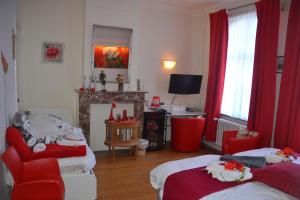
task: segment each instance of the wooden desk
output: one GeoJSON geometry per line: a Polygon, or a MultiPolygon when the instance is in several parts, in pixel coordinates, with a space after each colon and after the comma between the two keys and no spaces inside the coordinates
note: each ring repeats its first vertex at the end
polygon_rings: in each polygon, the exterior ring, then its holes
{"type": "Polygon", "coordinates": [[[105,122],[106,126],[106,138],[104,144],[108,146],[109,150],[112,150],[113,160],[115,160],[115,147],[127,147],[132,148],[134,155],[136,155],[136,145],[138,144],[139,140],[138,136],[140,135],[140,121],[134,120],[118,121],[120,122],[114,121],[110,121],[106,120],[105,122]]]}

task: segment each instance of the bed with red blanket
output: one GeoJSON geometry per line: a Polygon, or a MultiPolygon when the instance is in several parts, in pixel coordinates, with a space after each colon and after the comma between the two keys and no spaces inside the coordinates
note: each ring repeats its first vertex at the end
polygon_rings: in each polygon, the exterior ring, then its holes
{"type": "MultiPolygon", "coordinates": [[[[204,170],[204,166],[214,162],[219,162],[219,155],[207,155],[169,162],[161,165],[153,169],[150,174],[150,180],[153,187],[158,190],[159,199],[168,200],[199,200],[197,199],[212,200],[216,199],[220,200],[225,199],[239,200],[237,199],[264,199],[281,200],[300,199],[300,190],[296,187],[300,185],[300,165],[289,162],[290,165],[283,165],[273,166],[270,168],[267,167],[257,170],[257,181],[255,178],[256,170],[252,170],[254,178],[248,181],[240,182],[221,182],[214,178],[204,170]],[[279,173],[283,177],[278,177],[279,173]]],[[[253,150],[239,153],[235,155],[256,156],[266,156],[275,153],[279,149],[269,148],[262,148],[264,149],[253,150]]]]}

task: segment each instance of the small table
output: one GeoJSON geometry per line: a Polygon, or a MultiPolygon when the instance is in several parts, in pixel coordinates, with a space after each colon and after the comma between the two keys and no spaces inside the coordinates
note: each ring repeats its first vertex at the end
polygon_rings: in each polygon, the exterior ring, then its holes
{"type": "Polygon", "coordinates": [[[136,148],[139,141],[138,135],[139,137],[140,133],[140,121],[136,120],[115,121],[111,121],[107,120],[105,121],[106,127],[106,138],[104,144],[108,146],[109,150],[112,150],[113,160],[115,160],[115,147],[127,147],[132,148],[134,155],[136,155],[136,148]]]}

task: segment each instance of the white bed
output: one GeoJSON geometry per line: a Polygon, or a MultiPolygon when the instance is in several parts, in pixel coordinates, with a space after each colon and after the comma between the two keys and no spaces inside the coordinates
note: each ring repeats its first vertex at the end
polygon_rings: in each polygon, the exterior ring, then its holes
{"type": "MultiPolygon", "coordinates": [[[[58,161],[60,169],[61,174],[64,181],[65,187],[65,200],[95,200],[97,197],[97,179],[92,169],[93,169],[96,163],[95,155],[88,145],[84,136],[81,129],[76,128],[76,135],[83,139],[79,143],[86,146],[86,150],[87,154],[85,156],[77,157],[59,158],[58,161]]],[[[68,123],[72,125],[72,122],[69,110],[64,108],[30,108],[31,116],[31,125],[34,136],[41,137],[48,135],[61,135],[65,133],[54,130],[53,124],[48,121],[47,118],[48,114],[54,115],[62,119],[68,123]]]]}
{"type": "MultiPolygon", "coordinates": [[[[270,200],[283,199],[281,200],[296,199],[280,191],[258,182],[251,182],[253,183],[244,184],[211,194],[201,199],[208,200],[214,200],[218,199],[223,200],[236,200],[245,199],[250,200],[255,199],[270,200]],[[249,192],[253,193],[253,195],[249,195],[249,192]]],[[[204,155],[180,160],[172,161],[162,164],[153,169],[150,173],[150,180],[152,187],[158,191],[158,199],[162,199],[163,195],[163,190],[165,182],[168,176],[175,173],[185,170],[201,167],[205,166],[211,163],[219,161],[219,155],[204,155]]],[[[265,156],[270,155],[275,153],[279,149],[271,148],[264,148],[255,150],[247,151],[235,154],[233,155],[244,156],[265,156]]]]}

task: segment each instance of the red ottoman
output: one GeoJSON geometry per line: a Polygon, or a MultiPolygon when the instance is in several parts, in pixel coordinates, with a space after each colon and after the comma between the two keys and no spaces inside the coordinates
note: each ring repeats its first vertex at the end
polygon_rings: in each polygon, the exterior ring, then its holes
{"type": "Polygon", "coordinates": [[[179,151],[186,152],[193,152],[198,151],[201,145],[204,126],[205,124],[205,119],[203,118],[171,118],[171,147],[179,151]]]}

